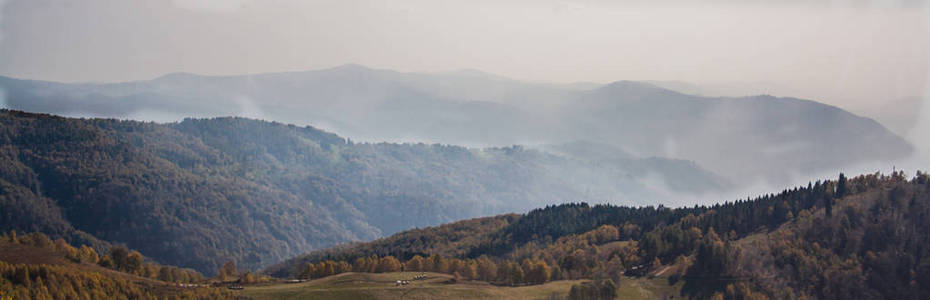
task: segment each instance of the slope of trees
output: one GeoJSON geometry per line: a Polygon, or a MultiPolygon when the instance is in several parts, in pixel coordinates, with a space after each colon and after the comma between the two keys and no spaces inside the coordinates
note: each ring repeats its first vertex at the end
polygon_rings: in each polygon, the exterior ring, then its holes
{"type": "Polygon", "coordinates": [[[105,268],[134,275],[168,282],[189,283],[202,281],[204,277],[197,271],[190,269],[184,269],[173,266],[161,265],[150,261],[137,251],[128,249],[122,246],[112,246],[104,253],[100,253],[93,248],[85,245],[74,247],[61,238],[52,241],[43,233],[31,233],[23,235],[19,235],[14,231],[0,235],[0,242],[11,244],[27,245],[41,249],[48,249],[66,258],[72,263],[98,265],[105,268]]]}
{"type": "Polygon", "coordinates": [[[131,280],[107,276],[100,273],[82,271],[60,266],[12,264],[0,261],[0,297],[8,296],[14,299],[158,299],[234,299],[231,294],[221,289],[211,288],[199,288],[172,292],[159,290],[159,288],[137,284],[131,280]]]}
{"type": "Polygon", "coordinates": [[[806,296],[822,299],[847,299],[860,298],[883,299],[919,299],[930,293],[930,235],[927,230],[930,219],[930,176],[918,172],[918,176],[909,181],[900,172],[884,178],[870,176],[838,181],[836,195],[855,195],[832,199],[832,210],[801,211],[802,217],[752,243],[735,243],[728,246],[738,255],[713,258],[731,267],[732,273],[751,278],[746,284],[747,289],[778,298],[806,296]]]}
{"type": "Polygon", "coordinates": [[[0,230],[39,231],[72,243],[105,250],[108,241],[124,244],[163,263],[194,268],[209,275],[230,259],[246,270],[253,270],[298,254],[354,240],[370,240],[387,233],[478,216],[527,210],[541,203],[558,203],[585,198],[585,193],[557,176],[556,170],[589,168],[570,159],[520,147],[473,149],[454,146],[421,144],[355,143],[313,128],[238,118],[188,119],[178,123],[161,124],[105,119],[78,119],[6,110],[0,112],[0,230]]]}
{"type": "Polygon", "coordinates": [[[138,252],[121,247],[112,247],[107,255],[100,255],[92,248],[85,246],[76,249],[62,239],[52,240],[42,233],[18,234],[14,231],[0,236],[0,289],[0,298],[9,297],[13,299],[232,299],[233,295],[225,290],[200,286],[196,287],[179,288],[175,283],[180,282],[199,282],[204,278],[196,271],[146,262],[138,252]],[[108,271],[99,267],[103,267],[113,270],[108,271]]]}
{"type": "Polygon", "coordinates": [[[500,284],[533,284],[562,279],[593,279],[593,284],[574,286],[571,296],[580,299],[603,299],[606,292],[603,286],[621,286],[623,275],[636,276],[665,271],[671,280],[685,280],[684,297],[696,298],[757,299],[803,297],[825,299],[873,298],[916,299],[930,292],[930,237],[927,230],[930,218],[930,176],[920,172],[912,179],[907,179],[901,171],[888,176],[877,173],[849,178],[841,174],[838,181],[821,181],[769,195],[704,207],[680,208],[632,208],[603,205],[569,204],[545,207],[525,214],[478,219],[400,233],[386,239],[315,252],[269,269],[274,274],[315,278],[342,272],[376,272],[394,270],[420,270],[462,275],[466,279],[482,280],[500,284]],[[468,243],[459,242],[460,238],[448,239],[460,234],[469,236],[468,243]],[[393,268],[377,269],[385,259],[393,268]]]}
{"type": "MultiPolygon", "coordinates": [[[[627,268],[636,264],[649,265],[654,260],[669,262],[683,255],[687,256],[696,250],[706,235],[716,231],[725,232],[724,239],[735,240],[757,231],[771,230],[790,219],[801,210],[824,206],[833,196],[834,182],[826,181],[772,195],[709,206],[673,209],[660,206],[635,208],[607,205],[591,205],[578,203],[549,206],[531,211],[524,215],[512,215],[475,219],[441,226],[403,232],[388,238],[316,252],[269,269],[274,275],[287,275],[289,270],[285,266],[327,259],[351,261],[358,257],[373,255],[408,258],[414,255],[428,256],[434,254],[467,258],[476,258],[483,255],[520,260],[535,255],[543,256],[547,253],[554,253],[548,263],[559,264],[564,258],[574,262],[573,250],[583,251],[615,241],[632,241],[627,244],[626,257],[637,257],[637,261],[626,260],[627,268]],[[452,242],[454,236],[468,236],[468,243],[452,242]],[[495,226],[480,226],[483,224],[498,224],[495,226]]],[[[867,175],[852,181],[866,189],[877,175],[867,175]]],[[[589,268],[579,268],[581,274],[590,275],[589,268]]],[[[607,255],[603,261],[613,258],[607,255]]]]}

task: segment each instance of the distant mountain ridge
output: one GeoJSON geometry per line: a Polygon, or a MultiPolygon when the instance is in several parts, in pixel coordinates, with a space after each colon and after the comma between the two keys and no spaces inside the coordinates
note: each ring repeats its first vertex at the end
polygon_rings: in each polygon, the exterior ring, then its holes
{"type": "Polygon", "coordinates": [[[435,73],[406,73],[346,65],[323,70],[231,76],[206,76],[183,73],[170,74],[152,80],[101,84],[67,84],[0,77],[0,85],[5,91],[7,108],[66,115],[158,120],[179,120],[185,117],[213,117],[235,115],[319,127],[362,141],[422,142],[480,146],[560,144],[582,140],[611,145],[643,157],[655,156],[692,160],[738,185],[761,182],[777,185],[788,184],[795,175],[832,171],[847,165],[904,158],[913,152],[911,145],[872,120],[851,114],[835,107],[801,99],[760,96],[733,98],[704,97],[684,94],[660,87],[682,88],[683,83],[618,81],[607,85],[529,83],[472,70],[435,73]]]}

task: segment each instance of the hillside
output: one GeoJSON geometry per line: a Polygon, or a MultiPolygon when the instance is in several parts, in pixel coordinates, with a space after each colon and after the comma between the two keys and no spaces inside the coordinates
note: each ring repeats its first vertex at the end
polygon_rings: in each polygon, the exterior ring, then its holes
{"type": "Polygon", "coordinates": [[[551,281],[586,279],[620,285],[631,284],[649,294],[650,290],[677,291],[676,297],[699,299],[719,297],[730,299],[808,298],[815,299],[918,299],[930,292],[930,234],[925,230],[930,212],[930,176],[920,172],[910,181],[900,172],[891,175],[873,174],[814,183],[773,194],[719,205],[674,209],[658,207],[633,208],[601,205],[571,204],[546,207],[521,215],[507,215],[469,220],[440,226],[402,232],[387,238],[314,252],[268,269],[269,274],[315,278],[349,271],[378,273],[396,270],[439,272],[499,285],[538,284],[551,281]],[[667,284],[641,281],[644,276],[662,278],[667,284]]]}
{"type": "Polygon", "coordinates": [[[434,144],[355,143],[319,129],[240,118],[189,119],[176,123],[161,124],[107,119],[79,119],[4,110],[0,112],[0,224],[0,230],[39,231],[80,244],[104,245],[106,241],[125,244],[161,262],[193,268],[210,275],[227,259],[253,270],[308,251],[350,241],[369,240],[402,230],[486,215],[525,211],[542,205],[579,200],[633,204],[653,203],[669,196],[667,188],[658,189],[647,182],[675,180],[692,183],[677,190],[681,195],[719,191],[725,183],[689,161],[628,157],[609,164],[595,164],[571,155],[557,155],[521,147],[475,149],[434,144]],[[589,183],[587,178],[603,178],[589,183]]]}
{"type": "Polygon", "coordinates": [[[205,285],[199,273],[170,266],[158,265],[143,261],[143,257],[137,252],[114,246],[105,255],[87,247],[75,248],[61,240],[52,241],[44,235],[36,233],[18,235],[14,232],[8,234],[4,232],[0,239],[0,298],[9,299],[175,299],[233,299],[234,295],[224,288],[213,288],[205,285]]]}
{"type": "Polygon", "coordinates": [[[528,83],[471,70],[439,73],[407,73],[348,65],[322,70],[230,76],[206,76],[176,72],[152,80],[117,83],[71,84],[0,77],[0,88],[6,91],[6,108],[71,116],[110,117],[149,120],[176,121],[186,117],[244,116],[300,125],[314,125],[361,141],[434,142],[461,145],[564,144],[580,140],[608,145],[644,157],[667,157],[693,161],[737,184],[767,183],[776,187],[796,183],[796,174],[819,174],[856,164],[907,158],[913,150],[909,144],[874,121],[828,105],[802,99],[755,96],[732,98],[687,95],[659,87],[662,83],[620,81],[603,85],[571,85],[528,83]]]}

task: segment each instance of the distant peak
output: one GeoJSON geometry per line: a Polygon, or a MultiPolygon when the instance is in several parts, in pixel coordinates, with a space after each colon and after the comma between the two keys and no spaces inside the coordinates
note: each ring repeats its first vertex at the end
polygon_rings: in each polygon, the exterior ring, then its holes
{"type": "Polygon", "coordinates": [[[188,79],[197,77],[201,76],[193,73],[183,72],[173,72],[161,76],[154,79],[157,80],[169,80],[188,79]]]}
{"type": "Polygon", "coordinates": [[[495,74],[484,71],[478,69],[468,68],[463,68],[465,69],[460,69],[448,71],[444,71],[433,73],[443,75],[460,77],[469,78],[475,78],[496,80],[505,81],[509,81],[513,79],[495,74]]]}
{"type": "Polygon", "coordinates": [[[373,69],[363,65],[354,63],[349,63],[331,68],[328,70],[342,70],[361,71],[369,71],[373,70],[373,69]]]}
{"type": "Polygon", "coordinates": [[[636,81],[617,81],[605,85],[597,89],[590,91],[594,94],[609,97],[613,97],[622,96],[627,99],[663,96],[684,95],[678,92],[660,87],[646,82],[636,81]]]}
{"type": "Polygon", "coordinates": [[[656,89],[663,89],[651,83],[636,81],[623,80],[621,81],[616,81],[608,84],[603,87],[608,88],[638,88],[643,89],[641,88],[656,89]]]}
{"type": "Polygon", "coordinates": [[[475,76],[497,76],[495,75],[481,70],[469,68],[464,68],[466,69],[461,69],[450,71],[449,73],[464,75],[475,76]]]}

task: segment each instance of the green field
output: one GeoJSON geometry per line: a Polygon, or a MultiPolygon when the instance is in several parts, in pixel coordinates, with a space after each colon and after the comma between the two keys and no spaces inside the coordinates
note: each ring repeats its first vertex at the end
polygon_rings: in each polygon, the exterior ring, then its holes
{"type": "MultiPolygon", "coordinates": [[[[584,280],[573,280],[557,281],[539,285],[515,287],[494,286],[484,282],[468,281],[451,282],[452,276],[446,274],[426,273],[427,278],[422,280],[411,280],[419,272],[398,272],[381,274],[363,273],[346,273],[301,283],[278,283],[245,287],[240,293],[244,296],[258,300],[269,299],[566,299],[571,286],[584,280]],[[410,280],[407,286],[396,286],[396,280],[410,280]]],[[[669,286],[665,278],[660,277],[655,279],[639,278],[624,278],[619,291],[620,299],[654,299],[672,295],[677,298],[680,285],[669,286]]]]}

